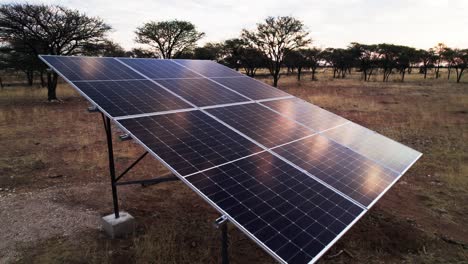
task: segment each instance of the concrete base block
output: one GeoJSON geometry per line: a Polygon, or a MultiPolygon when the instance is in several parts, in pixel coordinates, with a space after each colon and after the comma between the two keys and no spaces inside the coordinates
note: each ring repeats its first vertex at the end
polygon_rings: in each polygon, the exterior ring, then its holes
{"type": "Polygon", "coordinates": [[[111,238],[115,238],[124,236],[133,232],[135,228],[135,219],[129,213],[121,211],[119,218],[115,218],[115,214],[112,214],[102,217],[102,224],[105,231],[111,238]]]}

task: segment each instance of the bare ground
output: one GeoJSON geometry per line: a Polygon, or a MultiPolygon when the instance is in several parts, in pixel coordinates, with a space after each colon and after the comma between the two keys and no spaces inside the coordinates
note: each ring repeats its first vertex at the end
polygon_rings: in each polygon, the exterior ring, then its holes
{"type": "MultiPolygon", "coordinates": [[[[17,88],[0,91],[0,140],[2,147],[0,160],[0,263],[219,263],[219,233],[210,224],[219,215],[183,183],[173,182],[150,187],[131,186],[118,188],[122,207],[138,219],[138,228],[134,234],[125,239],[109,240],[100,229],[99,217],[111,212],[111,196],[108,181],[105,139],[99,114],[86,113],[87,103],[67,86],[61,85],[58,94],[65,102],[54,104],[44,103],[45,91],[34,88],[17,88]]],[[[423,157],[381,201],[338,242],[320,262],[329,263],[468,263],[468,191],[467,119],[468,111],[468,84],[447,83],[437,80],[422,81],[409,79],[407,83],[364,83],[355,79],[335,80],[319,75],[320,81],[314,82],[307,80],[297,82],[292,76],[281,79],[281,87],[291,93],[400,141],[424,153],[423,157]]],[[[230,254],[233,263],[273,263],[272,259],[238,230],[230,228],[230,254]]],[[[144,151],[132,142],[118,142],[116,146],[118,170],[122,170],[144,151]]],[[[128,176],[133,179],[149,177],[166,171],[157,161],[147,156],[128,176]]]]}

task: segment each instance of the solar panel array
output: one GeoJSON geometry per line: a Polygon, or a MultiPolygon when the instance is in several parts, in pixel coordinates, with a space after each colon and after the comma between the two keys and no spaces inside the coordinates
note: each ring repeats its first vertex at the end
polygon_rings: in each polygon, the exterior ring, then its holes
{"type": "Polygon", "coordinates": [[[318,260],[402,175],[420,157],[421,153],[318,107],[212,61],[40,56],[44,61],[129,134],[184,182],[275,258],[282,263],[306,263],[318,260]]]}

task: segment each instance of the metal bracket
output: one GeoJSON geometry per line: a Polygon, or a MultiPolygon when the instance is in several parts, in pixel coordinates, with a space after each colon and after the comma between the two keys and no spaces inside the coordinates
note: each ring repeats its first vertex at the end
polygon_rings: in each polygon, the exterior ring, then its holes
{"type": "Polygon", "coordinates": [[[218,229],[223,225],[227,223],[228,219],[227,216],[223,215],[221,216],[214,221],[213,226],[218,229]]]}
{"type": "Polygon", "coordinates": [[[88,112],[92,113],[93,112],[99,112],[99,110],[96,106],[92,105],[94,106],[90,106],[87,108],[88,112]]]}
{"type": "Polygon", "coordinates": [[[122,141],[132,140],[130,139],[132,139],[130,135],[128,134],[121,134],[123,135],[119,135],[119,139],[122,141]]]}

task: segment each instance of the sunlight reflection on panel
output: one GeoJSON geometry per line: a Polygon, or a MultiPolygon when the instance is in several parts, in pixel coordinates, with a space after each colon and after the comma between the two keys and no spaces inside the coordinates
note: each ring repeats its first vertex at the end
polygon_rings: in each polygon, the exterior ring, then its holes
{"type": "Polygon", "coordinates": [[[273,149],[273,151],[300,167],[321,180],[364,205],[367,206],[371,204],[385,188],[389,186],[398,175],[390,170],[386,169],[372,161],[320,135],[316,135],[273,149]]]}
{"type": "Polygon", "coordinates": [[[206,110],[224,122],[238,130],[254,140],[267,147],[272,147],[289,142],[313,134],[314,132],[280,115],[269,109],[257,104],[246,104],[206,110]]]}
{"type": "Polygon", "coordinates": [[[273,109],[274,110],[314,130],[319,132],[328,129],[338,126],[347,122],[347,120],[312,104],[303,101],[297,98],[290,99],[286,99],[274,101],[264,102],[262,104],[273,109]]]}
{"type": "Polygon", "coordinates": [[[420,153],[412,149],[379,134],[354,123],[350,123],[324,133],[324,135],[347,147],[351,148],[357,152],[390,168],[397,172],[403,172],[420,154],[420,153]]]}

